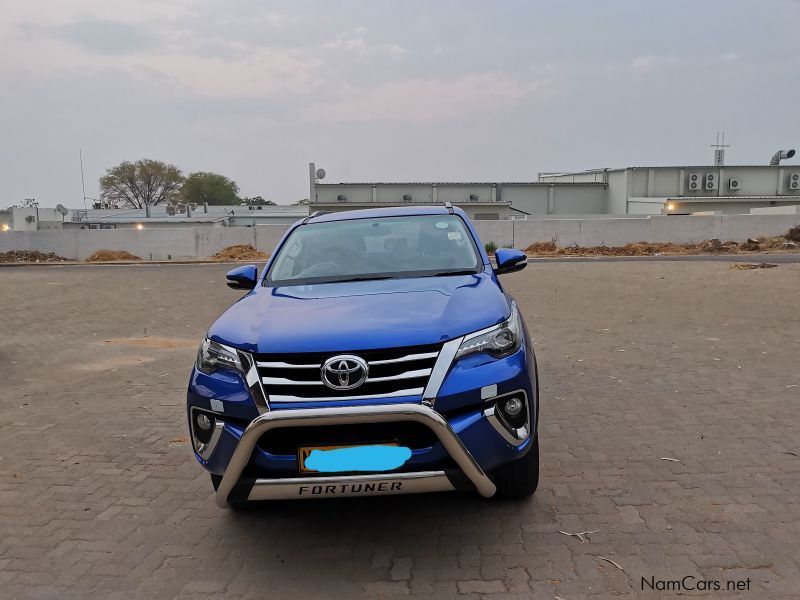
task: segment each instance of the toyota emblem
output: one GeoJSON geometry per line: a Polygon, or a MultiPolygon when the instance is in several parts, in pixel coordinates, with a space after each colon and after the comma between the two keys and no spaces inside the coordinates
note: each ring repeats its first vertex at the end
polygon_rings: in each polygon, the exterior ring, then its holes
{"type": "Polygon", "coordinates": [[[368,374],[368,366],[366,362],[359,357],[351,355],[338,355],[330,358],[323,363],[321,370],[321,374],[322,382],[328,387],[335,390],[348,390],[356,388],[363,384],[367,378],[368,374]]]}

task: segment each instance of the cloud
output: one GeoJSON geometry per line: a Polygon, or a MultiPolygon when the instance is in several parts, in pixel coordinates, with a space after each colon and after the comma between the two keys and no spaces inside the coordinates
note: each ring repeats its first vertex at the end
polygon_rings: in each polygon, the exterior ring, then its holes
{"type": "Polygon", "coordinates": [[[677,62],[674,57],[663,56],[650,54],[646,54],[634,58],[630,61],[629,66],[632,70],[642,73],[648,73],[665,68],[673,67],[677,62]]]}
{"type": "Polygon", "coordinates": [[[322,50],[343,50],[360,56],[369,55],[383,54],[391,56],[395,58],[399,58],[406,54],[407,50],[401,45],[396,43],[387,43],[383,42],[375,43],[368,41],[367,36],[367,29],[364,27],[358,27],[339,34],[333,38],[321,44],[322,50]]]}
{"type": "Polygon", "coordinates": [[[155,36],[144,27],[124,22],[98,19],[85,19],[60,26],[51,28],[50,32],[53,36],[75,44],[90,52],[101,54],[121,54],[137,52],[151,47],[156,41],[155,36]]]}
{"type": "Polygon", "coordinates": [[[307,118],[317,121],[372,121],[376,120],[419,121],[462,117],[474,111],[494,107],[510,107],[525,99],[534,91],[542,87],[542,82],[532,81],[522,83],[504,74],[486,74],[482,75],[468,75],[455,80],[433,79],[417,79],[389,82],[373,88],[352,88],[342,91],[337,99],[330,102],[318,103],[310,107],[306,112],[307,118]]]}

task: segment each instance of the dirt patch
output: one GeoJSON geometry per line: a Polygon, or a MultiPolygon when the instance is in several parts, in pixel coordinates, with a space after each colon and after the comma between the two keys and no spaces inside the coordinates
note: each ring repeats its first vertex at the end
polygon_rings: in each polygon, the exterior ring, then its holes
{"type": "Polygon", "coordinates": [[[752,270],[774,268],[779,265],[772,263],[736,263],[729,268],[732,270],[752,270]]]}
{"type": "Polygon", "coordinates": [[[248,260],[261,261],[269,259],[269,255],[256,249],[256,248],[248,244],[241,244],[227,247],[211,257],[215,260],[223,261],[238,260],[248,260]]]}
{"type": "Polygon", "coordinates": [[[79,367],[83,370],[96,371],[112,371],[121,367],[136,366],[153,362],[154,358],[139,356],[128,356],[122,356],[106,358],[98,361],[85,363],[79,367]]]}
{"type": "Polygon", "coordinates": [[[75,262],[70,259],[65,258],[54,253],[44,253],[33,250],[14,250],[9,252],[0,253],[0,263],[28,263],[57,262],[75,262]]]}
{"type": "Polygon", "coordinates": [[[800,246],[791,239],[794,230],[790,230],[785,236],[752,238],[742,242],[729,241],[723,242],[718,239],[710,239],[697,243],[681,244],[667,243],[635,242],[620,246],[604,246],[584,247],[575,245],[560,248],[554,240],[547,242],[537,242],[524,249],[531,256],[646,256],[669,255],[714,254],[736,254],[769,251],[800,251],[800,246]]]}
{"type": "Polygon", "coordinates": [[[85,262],[100,262],[123,261],[136,261],[141,260],[141,258],[126,251],[100,249],[87,258],[85,262]]]}
{"type": "Polygon", "coordinates": [[[145,337],[141,338],[118,338],[105,340],[105,344],[112,344],[133,346],[160,349],[196,348],[200,343],[196,340],[178,339],[154,337],[145,337]]]}

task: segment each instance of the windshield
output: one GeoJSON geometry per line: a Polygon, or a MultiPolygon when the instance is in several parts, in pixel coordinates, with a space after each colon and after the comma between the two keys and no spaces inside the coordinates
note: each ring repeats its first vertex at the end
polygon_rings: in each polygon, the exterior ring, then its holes
{"type": "Polygon", "coordinates": [[[461,218],[455,215],[417,215],[407,216],[359,219],[306,224],[295,229],[276,256],[268,273],[269,285],[296,285],[312,283],[389,278],[433,276],[463,273],[474,273],[479,270],[480,260],[473,239],[461,218]]]}

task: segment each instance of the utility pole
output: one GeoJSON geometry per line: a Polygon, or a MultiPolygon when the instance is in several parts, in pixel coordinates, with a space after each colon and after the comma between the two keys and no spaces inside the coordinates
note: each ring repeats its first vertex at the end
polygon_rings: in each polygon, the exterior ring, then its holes
{"type": "Polygon", "coordinates": [[[82,190],[83,198],[84,209],[87,209],[86,203],[85,184],[83,167],[82,156],[82,150],[83,149],[79,148],[79,154],[81,173],[82,190]]]}

